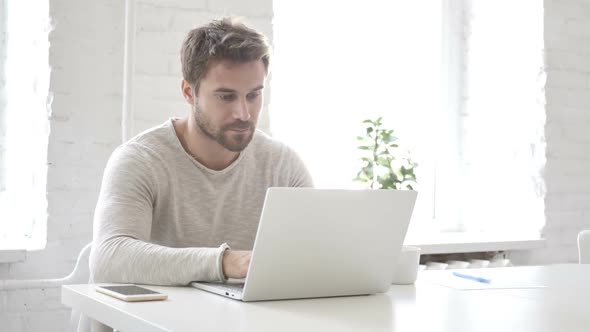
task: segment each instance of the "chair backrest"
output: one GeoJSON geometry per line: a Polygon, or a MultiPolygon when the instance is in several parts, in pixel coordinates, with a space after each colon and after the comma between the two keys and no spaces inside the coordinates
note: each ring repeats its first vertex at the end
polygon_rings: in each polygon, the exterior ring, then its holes
{"type": "Polygon", "coordinates": [[[89,257],[92,243],[88,243],[85,247],[82,248],[78,256],[76,264],[72,272],[68,276],[64,278],[64,284],[73,284],[88,283],[90,275],[89,266],[89,257]]]}
{"type": "MultiPolygon", "coordinates": [[[[64,280],[63,284],[79,284],[88,283],[90,274],[89,267],[89,257],[91,249],[91,243],[89,243],[79,253],[76,264],[73,271],[68,276],[63,279],[64,280]]],[[[88,320],[83,318],[81,322],[82,314],[77,310],[73,309],[70,316],[69,332],[86,331],[90,331],[90,327],[88,325],[88,320]]]]}
{"type": "Polygon", "coordinates": [[[579,259],[579,263],[584,264],[590,264],[590,230],[584,230],[586,231],[581,231],[578,236],[578,243],[579,259]]]}

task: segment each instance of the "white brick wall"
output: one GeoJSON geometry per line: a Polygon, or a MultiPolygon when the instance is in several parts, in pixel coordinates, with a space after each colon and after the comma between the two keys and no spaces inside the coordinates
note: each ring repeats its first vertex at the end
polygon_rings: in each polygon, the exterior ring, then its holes
{"type": "MultiPolygon", "coordinates": [[[[50,63],[52,70],[50,90],[54,95],[51,118],[51,131],[48,150],[48,240],[46,250],[28,253],[26,263],[0,264],[0,279],[29,279],[63,277],[73,269],[78,252],[92,238],[92,217],[105,164],[111,152],[121,141],[121,129],[124,29],[124,1],[118,0],[93,1],[89,0],[50,0],[50,14],[56,29],[50,35],[50,63]]],[[[233,14],[244,17],[246,22],[260,29],[272,39],[272,0],[261,0],[245,2],[238,0],[211,1],[203,0],[137,0],[136,43],[134,128],[135,133],[162,122],[169,116],[183,116],[188,109],[180,93],[180,49],[182,40],[189,29],[225,14],[233,14]]],[[[65,331],[69,318],[69,310],[60,304],[59,289],[0,290],[0,331],[65,331]]],[[[260,120],[261,128],[268,129],[268,117],[265,113],[260,120]]]]}
{"type": "Polygon", "coordinates": [[[77,253],[91,238],[92,210],[88,208],[91,200],[95,200],[100,185],[102,169],[113,148],[120,143],[121,83],[122,78],[123,4],[116,0],[96,2],[92,1],[57,1],[50,1],[50,13],[52,22],[55,27],[49,38],[51,44],[49,58],[51,69],[50,93],[54,94],[50,122],[51,130],[49,139],[47,195],[48,199],[47,246],[45,250],[28,253],[26,262],[11,265],[9,275],[0,277],[9,278],[51,278],[64,276],[72,269],[77,253]],[[72,224],[76,224],[76,229],[85,228],[84,237],[71,236],[72,224]],[[82,203],[71,200],[71,191],[76,192],[82,203]],[[49,263],[40,268],[42,262],[49,263]]]}
{"type": "Polygon", "coordinates": [[[61,289],[57,288],[51,288],[49,289],[38,289],[18,290],[2,291],[1,295],[0,310],[0,325],[3,331],[9,332],[30,331],[67,331],[67,327],[69,323],[70,311],[59,302],[61,289]]]}
{"type": "Polygon", "coordinates": [[[547,142],[545,178],[547,185],[547,193],[545,202],[546,225],[543,234],[547,241],[547,248],[541,250],[513,254],[515,261],[531,264],[565,262],[577,262],[577,235],[580,230],[590,229],[590,129],[590,61],[590,2],[586,0],[545,0],[545,52],[547,71],[546,94],[546,109],[547,119],[545,136],[547,142]]]}
{"type": "MultiPolygon", "coordinates": [[[[124,2],[119,0],[92,1],[68,0],[50,0],[52,17],[57,29],[51,34],[50,64],[53,70],[50,90],[55,93],[49,147],[48,197],[49,203],[48,241],[46,250],[29,253],[25,263],[0,266],[0,279],[50,278],[64,276],[72,269],[78,252],[91,238],[91,220],[104,165],[110,153],[120,142],[124,2]]],[[[590,35],[590,2],[582,0],[545,1],[545,29],[547,76],[547,167],[545,172],[547,184],[546,208],[547,224],[545,231],[548,248],[530,253],[519,253],[515,257],[527,263],[572,261],[576,260],[575,237],[579,230],[590,227],[590,166],[590,131],[583,130],[590,124],[590,35]]],[[[243,1],[237,0],[210,1],[202,0],[138,0],[136,65],[135,116],[135,131],[158,124],[170,115],[183,115],[187,108],[172,85],[178,86],[180,82],[179,47],[184,33],[190,28],[220,14],[239,14],[271,37],[272,0],[243,1]]],[[[0,291],[0,325],[3,331],[62,331],[67,323],[69,311],[59,304],[59,289],[31,289],[18,291],[0,291]]],[[[268,117],[261,118],[261,128],[268,128],[268,117]]]]}
{"type": "Polygon", "coordinates": [[[5,163],[4,165],[5,157],[5,138],[6,128],[4,119],[6,115],[4,110],[6,105],[5,86],[5,72],[3,64],[6,59],[6,17],[6,0],[0,0],[0,192],[5,191],[5,163]]]}
{"type": "MultiPolygon", "coordinates": [[[[162,1],[146,0],[139,0],[137,4],[136,33],[136,58],[133,96],[134,100],[134,117],[133,130],[134,134],[161,123],[166,117],[184,116],[190,107],[183,100],[180,89],[181,71],[179,50],[187,31],[220,16],[231,15],[241,16],[247,24],[265,33],[268,38],[272,41],[272,0],[261,0],[244,2],[235,0],[211,1],[193,1],[171,0],[162,1]]],[[[265,93],[265,103],[263,113],[259,121],[259,126],[262,130],[269,131],[268,105],[269,88],[265,93]]]]}

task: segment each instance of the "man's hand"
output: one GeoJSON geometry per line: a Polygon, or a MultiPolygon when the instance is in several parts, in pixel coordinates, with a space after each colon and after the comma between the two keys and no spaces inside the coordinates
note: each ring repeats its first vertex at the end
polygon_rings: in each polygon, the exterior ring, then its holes
{"type": "Polygon", "coordinates": [[[247,274],[251,257],[251,251],[236,251],[227,249],[224,253],[222,260],[222,266],[223,272],[226,278],[233,278],[238,279],[245,278],[247,274]]]}

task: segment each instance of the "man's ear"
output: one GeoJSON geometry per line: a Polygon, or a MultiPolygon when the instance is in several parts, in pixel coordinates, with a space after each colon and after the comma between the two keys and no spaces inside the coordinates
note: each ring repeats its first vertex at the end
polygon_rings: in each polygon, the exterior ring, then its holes
{"type": "Polygon", "coordinates": [[[196,96],[194,94],[194,90],[191,84],[187,82],[187,81],[183,79],[181,83],[181,87],[182,93],[185,99],[191,106],[194,105],[195,100],[196,96]]]}

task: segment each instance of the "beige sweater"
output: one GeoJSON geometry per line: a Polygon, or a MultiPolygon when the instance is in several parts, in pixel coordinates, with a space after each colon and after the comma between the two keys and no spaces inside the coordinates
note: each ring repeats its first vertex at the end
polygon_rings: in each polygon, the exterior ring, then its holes
{"type": "Polygon", "coordinates": [[[206,281],[223,280],[221,261],[224,243],[237,250],[252,250],[266,189],[270,187],[291,187],[312,186],[311,177],[299,157],[289,148],[257,130],[251,143],[229,167],[220,171],[211,170],[199,163],[184,150],[177,137],[171,119],[166,122],[137,136],[114,151],[106,167],[94,218],[94,236],[90,262],[91,280],[95,282],[112,282],[169,285],[184,285],[196,280],[206,281]]]}

